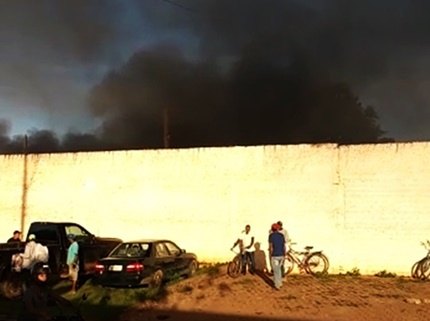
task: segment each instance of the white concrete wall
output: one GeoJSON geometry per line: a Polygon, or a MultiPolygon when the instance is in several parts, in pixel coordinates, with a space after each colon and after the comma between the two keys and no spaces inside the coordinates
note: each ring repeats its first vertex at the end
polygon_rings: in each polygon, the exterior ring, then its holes
{"type": "Polygon", "coordinates": [[[430,238],[430,143],[410,143],[408,144],[393,144],[350,146],[341,147],[340,168],[342,168],[341,184],[344,218],[342,231],[345,236],[345,244],[344,251],[355,251],[355,256],[351,258],[350,264],[359,267],[368,267],[371,271],[386,269],[392,271],[398,271],[408,274],[413,263],[426,254],[425,249],[419,243],[430,238]]]}
{"type": "Polygon", "coordinates": [[[23,180],[24,158],[21,156],[9,155],[0,157],[0,227],[0,238],[5,241],[12,236],[13,231],[21,229],[21,211],[23,192],[23,180]]]}
{"type": "MultiPolygon", "coordinates": [[[[125,240],[145,238],[170,238],[189,251],[196,252],[202,261],[228,261],[233,254],[228,250],[246,223],[250,223],[257,240],[262,243],[262,249],[267,249],[268,230],[273,221],[282,220],[299,248],[306,245],[313,245],[327,254],[331,262],[331,272],[346,271],[356,267],[363,273],[373,273],[383,270],[407,275],[412,264],[425,253],[419,242],[425,240],[430,230],[429,170],[426,165],[430,157],[430,143],[394,144],[340,146],[331,144],[158,150],[29,155],[26,229],[32,220],[76,221],[94,233],[105,236],[118,236],[125,240]]],[[[6,239],[20,222],[22,190],[23,156],[1,156],[0,163],[1,218],[8,226],[0,226],[0,237],[6,239]]]]}

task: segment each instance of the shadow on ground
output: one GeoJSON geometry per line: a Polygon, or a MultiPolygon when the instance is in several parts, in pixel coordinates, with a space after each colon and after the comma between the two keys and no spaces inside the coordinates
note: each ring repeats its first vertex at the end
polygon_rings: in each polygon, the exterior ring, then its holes
{"type": "MultiPolygon", "coordinates": [[[[152,310],[129,310],[126,317],[125,315],[120,321],[135,321],[139,320],[152,321],[158,321],[162,320],[173,321],[264,321],[279,321],[281,317],[272,316],[274,317],[260,316],[249,316],[226,314],[200,312],[196,312],[154,309],[152,310]]],[[[282,317],[282,320],[287,321],[307,321],[304,319],[295,319],[282,317]]]]}
{"type": "Polygon", "coordinates": [[[261,278],[266,284],[273,288],[275,287],[272,278],[268,276],[268,274],[262,271],[256,271],[255,274],[261,278]]]}

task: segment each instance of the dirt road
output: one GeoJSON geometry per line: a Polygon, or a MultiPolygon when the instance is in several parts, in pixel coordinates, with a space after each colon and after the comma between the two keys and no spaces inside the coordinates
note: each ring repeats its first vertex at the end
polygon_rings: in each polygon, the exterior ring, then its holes
{"type": "Polygon", "coordinates": [[[281,291],[277,291],[272,288],[270,278],[247,275],[231,280],[222,269],[218,275],[200,275],[168,287],[165,298],[160,302],[146,302],[127,311],[122,317],[122,321],[132,321],[143,320],[154,321],[158,320],[181,321],[219,321],[223,320],[252,321],[262,320],[345,321],[350,320],[361,321],[430,321],[430,282],[416,281],[406,277],[385,278],[377,277],[329,276],[313,277],[305,275],[296,275],[288,276],[281,291]]]}

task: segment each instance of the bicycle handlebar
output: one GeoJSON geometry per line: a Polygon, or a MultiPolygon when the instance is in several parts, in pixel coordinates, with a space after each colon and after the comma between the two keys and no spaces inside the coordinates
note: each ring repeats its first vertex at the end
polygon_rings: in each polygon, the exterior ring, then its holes
{"type": "Polygon", "coordinates": [[[241,254],[241,252],[240,251],[236,251],[234,248],[230,248],[230,252],[231,251],[236,254],[241,254]]]}

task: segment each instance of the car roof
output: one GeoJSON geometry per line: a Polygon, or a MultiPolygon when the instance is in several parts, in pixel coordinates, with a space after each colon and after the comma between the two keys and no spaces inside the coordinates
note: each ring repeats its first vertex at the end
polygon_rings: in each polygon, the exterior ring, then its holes
{"type": "Polygon", "coordinates": [[[130,243],[152,243],[165,242],[169,242],[176,243],[170,240],[162,239],[140,239],[138,240],[124,241],[123,244],[130,243]]]}

